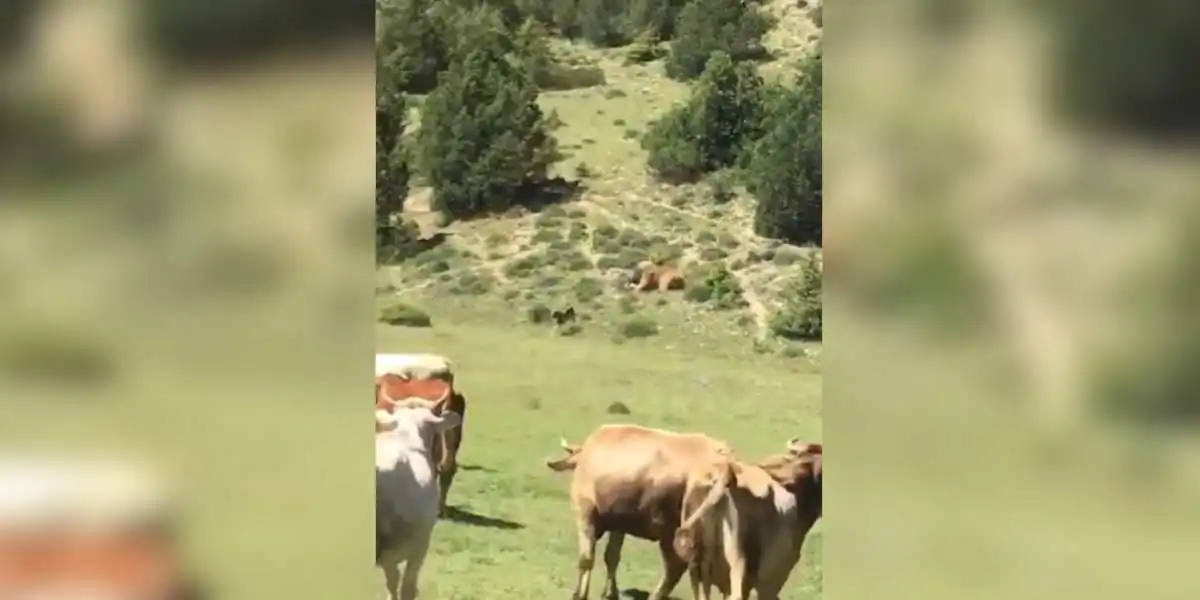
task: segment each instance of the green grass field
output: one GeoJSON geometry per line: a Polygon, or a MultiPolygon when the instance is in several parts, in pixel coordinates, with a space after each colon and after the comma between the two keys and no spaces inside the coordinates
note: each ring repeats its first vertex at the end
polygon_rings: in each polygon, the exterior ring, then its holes
{"type": "MultiPolygon", "coordinates": [[[[811,368],[797,368],[803,359],[715,352],[658,338],[616,344],[599,335],[557,336],[551,329],[511,323],[442,303],[443,312],[431,311],[435,327],[420,329],[379,325],[376,344],[380,352],[425,351],[447,354],[454,361],[458,383],[470,401],[460,470],[449,500],[460,514],[437,525],[431,555],[423,572],[422,596],[430,599],[567,598],[576,575],[576,539],[567,497],[569,474],[551,473],[542,460],[559,454],[559,437],[578,442],[597,425],[613,422],[630,422],[680,431],[702,431],[729,441],[745,457],[759,457],[777,451],[791,435],[821,440],[821,377],[811,368]],[[626,404],[631,415],[609,415],[605,409],[616,400],[626,404]]],[[[618,578],[626,598],[652,589],[661,572],[655,546],[647,541],[628,541],[618,578]]],[[[803,561],[793,573],[783,597],[795,600],[821,598],[821,522],[807,540],[803,561]]],[[[592,598],[601,595],[603,566],[593,576],[592,598]]],[[[691,596],[685,579],[673,594],[677,599],[691,596]]]]}

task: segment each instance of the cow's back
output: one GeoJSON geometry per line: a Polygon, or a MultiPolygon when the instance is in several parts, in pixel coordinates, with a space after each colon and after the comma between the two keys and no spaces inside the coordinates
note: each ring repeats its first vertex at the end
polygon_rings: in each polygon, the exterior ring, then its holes
{"type": "Polygon", "coordinates": [[[412,379],[443,379],[452,382],[454,378],[452,366],[449,360],[444,356],[433,354],[375,354],[375,376],[379,377],[389,373],[412,379]]]}
{"type": "Polygon", "coordinates": [[[712,461],[728,448],[723,442],[698,434],[683,434],[631,425],[607,425],[599,428],[585,440],[581,447],[572,482],[572,498],[578,507],[591,512],[596,526],[603,531],[614,530],[645,539],[658,540],[674,531],[679,522],[680,508],[688,474],[702,464],[712,461]]]}

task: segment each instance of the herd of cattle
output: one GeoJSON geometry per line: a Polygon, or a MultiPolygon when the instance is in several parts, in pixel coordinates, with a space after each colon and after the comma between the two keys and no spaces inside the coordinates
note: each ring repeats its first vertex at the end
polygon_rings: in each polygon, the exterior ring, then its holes
{"type": "MultiPolygon", "coordinates": [[[[822,445],[789,440],[782,452],[753,463],[741,461],[726,443],[702,434],[681,434],[624,423],[598,426],[579,446],[561,441],[565,456],[545,462],[555,472],[571,471],[570,499],[578,531],[578,576],[571,600],[588,598],[596,544],[607,533],[605,598],[619,598],[616,575],[625,536],[652,541],[659,545],[664,572],[649,600],[665,600],[688,572],[694,599],[708,600],[714,585],[726,599],[746,600],[752,590],[760,600],[775,600],[799,560],[805,536],[822,514],[822,445]]],[[[463,437],[467,401],[455,387],[451,363],[444,357],[427,354],[377,354],[375,396],[376,436],[376,564],[383,570],[389,599],[416,599],[418,579],[438,518],[446,514],[446,500],[457,470],[457,456],[463,437]]]]}

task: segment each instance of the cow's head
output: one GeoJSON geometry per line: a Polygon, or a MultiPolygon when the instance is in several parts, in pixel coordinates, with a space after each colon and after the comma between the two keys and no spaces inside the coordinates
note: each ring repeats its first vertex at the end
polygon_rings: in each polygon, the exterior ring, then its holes
{"type": "Polygon", "coordinates": [[[759,464],[765,470],[781,485],[797,496],[798,501],[808,506],[818,518],[822,512],[822,467],[823,445],[818,443],[805,443],[795,439],[788,441],[786,453],[769,457],[759,464]]]}
{"type": "Polygon", "coordinates": [[[383,410],[376,410],[376,432],[390,434],[405,440],[405,445],[411,448],[421,450],[427,453],[432,451],[434,442],[437,436],[462,424],[462,416],[452,411],[445,410],[450,394],[448,390],[440,399],[433,402],[419,398],[411,398],[394,402],[391,411],[383,410]]]}

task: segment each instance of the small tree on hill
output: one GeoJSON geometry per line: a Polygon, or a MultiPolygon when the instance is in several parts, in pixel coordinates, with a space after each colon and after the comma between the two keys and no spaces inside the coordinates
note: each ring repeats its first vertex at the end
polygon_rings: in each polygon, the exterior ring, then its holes
{"type": "Polygon", "coordinates": [[[650,126],[641,143],[648,153],[648,167],[662,180],[674,183],[695,180],[704,174],[734,165],[749,143],[757,137],[761,124],[763,83],[752,65],[735,64],[727,54],[718,51],[710,60],[701,79],[697,82],[687,104],[673,110],[650,126]]]}
{"type": "Polygon", "coordinates": [[[770,113],[766,119],[768,131],[756,145],[750,163],[751,190],[758,199],[754,221],[755,232],[759,235],[787,241],[796,244],[820,243],[822,232],[821,51],[820,47],[802,63],[799,78],[776,108],[787,107],[770,113]]]}
{"type": "Polygon", "coordinates": [[[813,251],[806,258],[802,268],[801,277],[786,287],[782,293],[783,307],[772,316],[769,325],[772,332],[782,338],[794,340],[821,340],[823,335],[823,271],[819,252],[813,251]]]}
{"type": "Polygon", "coordinates": [[[406,150],[402,141],[407,119],[407,104],[402,89],[402,77],[390,71],[381,63],[377,63],[376,106],[376,137],[375,158],[376,162],[375,201],[376,256],[384,261],[399,257],[407,257],[415,246],[416,235],[411,227],[403,225],[399,220],[409,188],[410,171],[406,150]]]}
{"type": "Polygon", "coordinates": [[[689,80],[700,76],[710,58],[717,52],[724,52],[735,61],[757,58],[765,54],[763,37],[773,24],[771,18],[761,11],[758,2],[750,0],[693,0],[680,11],[670,52],[666,61],[666,72],[669,77],[679,80],[689,80]]]}
{"type": "Polygon", "coordinates": [[[531,185],[544,181],[548,169],[558,158],[557,146],[537,101],[538,91],[531,77],[526,63],[514,54],[513,35],[493,11],[482,9],[474,15],[468,34],[461,37],[451,65],[438,86],[424,102],[418,142],[421,162],[433,190],[432,206],[450,218],[467,218],[485,213],[502,211],[515,204],[531,185]]]}

